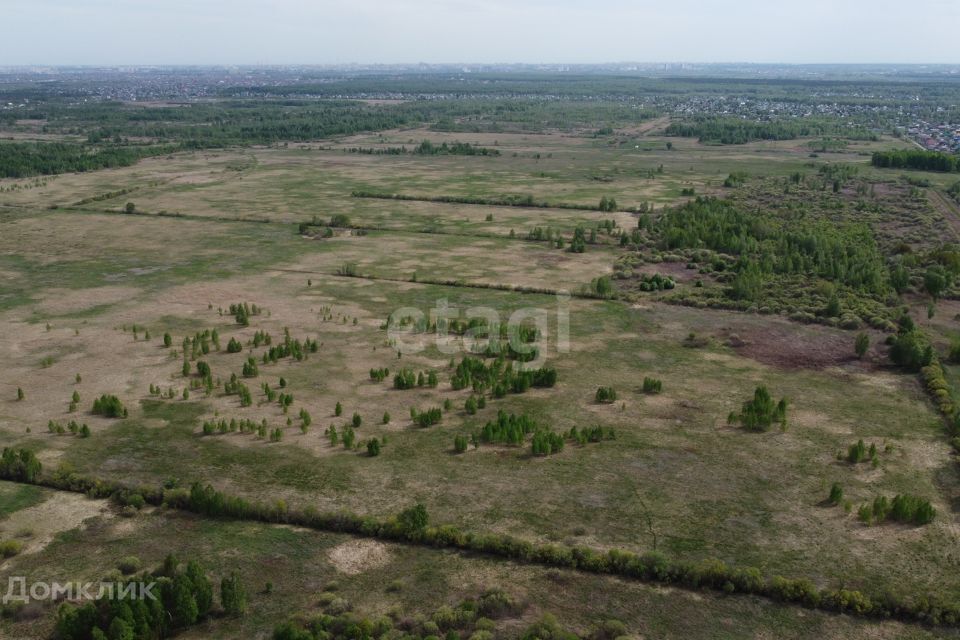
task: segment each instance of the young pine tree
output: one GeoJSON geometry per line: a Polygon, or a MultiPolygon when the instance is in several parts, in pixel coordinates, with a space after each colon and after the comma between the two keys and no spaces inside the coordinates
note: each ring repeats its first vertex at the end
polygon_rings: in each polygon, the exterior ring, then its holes
{"type": "Polygon", "coordinates": [[[855,352],[859,360],[862,359],[869,348],[870,344],[869,334],[862,332],[856,336],[855,343],[855,352]]]}
{"type": "Polygon", "coordinates": [[[243,586],[236,572],[232,572],[229,576],[223,578],[221,582],[221,604],[225,613],[229,616],[238,616],[243,614],[246,609],[246,594],[243,586]]]}
{"type": "Polygon", "coordinates": [[[834,483],[831,487],[828,499],[828,502],[833,505],[839,505],[843,498],[843,490],[839,483],[834,483]]]}

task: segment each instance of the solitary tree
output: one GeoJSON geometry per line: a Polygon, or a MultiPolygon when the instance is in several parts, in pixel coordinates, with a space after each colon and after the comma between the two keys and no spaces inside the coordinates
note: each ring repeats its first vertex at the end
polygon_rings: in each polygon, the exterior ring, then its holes
{"type": "Polygon", "coordinates": [[[870,342],[869,335],[864,332],[860,332],[855,339],[855,351],[858,358],[862,358],[866,353],[869,348],[870,342]]]}
{"type": "Polygon", "coordinates": [[[246,609],[246,594],[242,584],[236,572],[232,572],[229,576],[223,578],[221,582],[221,603],[226,614],[232,616],[238,616],[243,614],[246,609]]]}
{"type": "Polygon", "coordinates": [[[829,317],[838,317],[841,313],[841,307],[839,299],[835,294],[829,299],[823,314],[829,317]]]}
{"type": "Polygon", "coordinates": [[[17,399],[18,401],[22,401],[25,397],[25,395],[22,389],[23,388],[18,387],[17,392],[17,399]]]}
{"type": "Polygon", "coordinates": [[[834,483],[831,487],[828,499],[829,503],[834,505],[839,504],[843,497],[843,490],[839,483],[834,483]]]}
{"type": "Polygon", "coordinates": [[[927,291],[935,301],[939,298],[941,293],[946,289],[949,283],[947,274],[941,266],[935,265],[927,270],[924,276],[924,286],[927,291]]]}

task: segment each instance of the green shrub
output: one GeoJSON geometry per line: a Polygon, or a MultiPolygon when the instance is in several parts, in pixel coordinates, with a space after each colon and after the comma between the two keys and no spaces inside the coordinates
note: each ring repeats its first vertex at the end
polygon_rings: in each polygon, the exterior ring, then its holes
{"type": "Polygon", "coordinates": [[[7,540],[5,541],[0,541],[0,557],[5,558],[10,558],[20,553],[23,547],[22,543],[16,540],[7,540]]]}
{"type": "Polygon", "coordinates": [[[616,401],[616,391],[611,387],[599,387],[596,392],[595,397],[595,401],[598,403],[612,403],[616,401]]]}
{"type": "Polygon", "coordinates": [[[647,394],[657,394],[662,392],[662,381],[658,379],[649,377],[644,377],[642,391],[647,394]]]}
{"type": "Polygon", "coordinates": [[[862,358],[866,353],[869,348],[870,342],[869,335],[866,333],[859,333],[855,340],[855,352],[858,358],[862,358]]]}
{"type": "Polygon", "coordinates": [[[831,487],[828,499],[828,502],[833,505],[839,505],[843,498],[843,490],[839,483],[834,483],[831,487]]]}
{"type": "Polygon", "coordinates": [[[139,571],[142,565],[140,559],[135,556],[126,556],[118,563],[117,567],[120,572],[125,575],[130,575],[139,571]]]}

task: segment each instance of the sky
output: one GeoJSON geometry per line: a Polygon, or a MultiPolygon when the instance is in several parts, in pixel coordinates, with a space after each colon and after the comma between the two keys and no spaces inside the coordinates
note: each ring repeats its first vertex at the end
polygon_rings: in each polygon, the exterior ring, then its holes
{"type": "Polygon", "coordinates": [[[428,0],[0,0],[0,18],[4,25],[0,46],[0,66],[35,65],[211,64],[484,63],[719,62],[798,63],[960,63],[960,0],[428,0]]]}

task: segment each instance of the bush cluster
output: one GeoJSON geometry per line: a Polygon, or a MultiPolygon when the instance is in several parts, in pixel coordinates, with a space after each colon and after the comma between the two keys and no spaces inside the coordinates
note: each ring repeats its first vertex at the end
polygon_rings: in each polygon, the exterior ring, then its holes
{"type": "Polygon", "coordinates": [[[732,413],[727,420],[732,424],[738,422],[751,431],[767,431],[775,423],[780,423],[784,429],[787,423],[786,413],[787,409],[787,402],[784,398],[775,404],[766,386],[758,386],[755,391],[753,399],[744,403],[740,414],[732,413]]]}
{"type": "Polygon", "coordinates": [[[103,394],[100,398],[95,399],[92,408],[92,413],[96,415],[100,415],[111,418],[127,417],[127,410],[119,399],[114,395],[103,394]]]}

